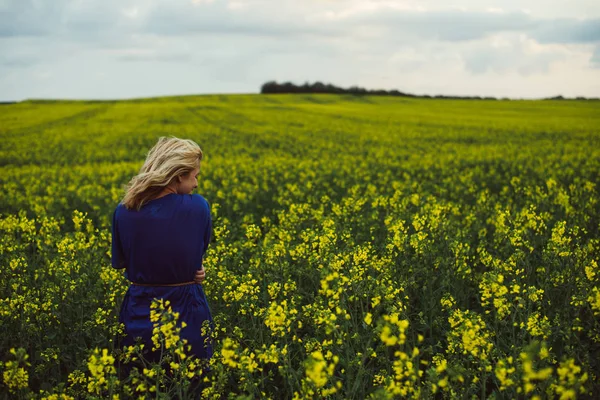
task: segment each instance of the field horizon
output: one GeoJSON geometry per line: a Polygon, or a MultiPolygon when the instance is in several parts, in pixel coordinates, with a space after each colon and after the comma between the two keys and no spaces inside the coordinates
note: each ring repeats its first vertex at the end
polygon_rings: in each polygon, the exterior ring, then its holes
{"type": "Polygon", "coordinates": [[[8,105],[31,102],[36,103],[71,102],[106,102],[148,101],[195,97],[237,96],[254,96],[258,95],[262,96],[297,95],[330,96],[376,97],[389,97],[403,99],[405,98],[427,100],[442,100],[489,101],[564,101],[575,102],[579,101],[590,102],[600,101],[600,97],[586,97],[582,96],[566,97],[559,94],[551,97],[530,97],[524,96],[518,97],[466,95],[429,95],[423,94],[403,96],[382,95],[368,94],[345,94],[323,93],[271,93],[249,92],[241,92],[237,93],[199,93],[158,95],[121,98],[63,98],[59,97],[37,98],[28,98],[20,100],[10,100],[0,101],[0,105],[8,105]],[[465,97],[462,99],[457,99],[452,97],[465,97]]]}

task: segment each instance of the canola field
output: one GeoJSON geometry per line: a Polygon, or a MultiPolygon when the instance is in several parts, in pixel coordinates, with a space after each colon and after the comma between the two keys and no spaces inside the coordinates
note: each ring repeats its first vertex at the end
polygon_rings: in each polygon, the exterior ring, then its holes
{"type": "Polygon", "coordinates": [[[129,398],[316,398],[563,399],[600,398],[600,103],[579,101],[470,101],[322,95],[209,95],[107,102],[63,101],[29,101],[0,108],[0,398],[42,399],[129,398]],[[163,351],[162,361],[124,375],[120,363],[140,357],[141,347],[117,348],[119,305],[129,283],[110,264],[110,220],[126,183],[136,174],[158,137],[171,135],[196,140],[204,152],[197,191],[210,202],[215,235],[207,253],[205,289],[215,320],[215,353],[208,371],[200,361],[189,357],[178,335],[180,324],[168,305],[157,301],[152,311],[156,329],[152,344],[163,351]]]}

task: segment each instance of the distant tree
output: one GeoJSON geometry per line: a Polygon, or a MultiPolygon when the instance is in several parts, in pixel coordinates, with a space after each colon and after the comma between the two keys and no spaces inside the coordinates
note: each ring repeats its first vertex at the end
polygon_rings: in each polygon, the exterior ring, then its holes
{"type": "Polygon", "coordinates": [[[318,81],[314,83],[312,87],[314,93],[325,93],[325,90],[326,88],[324,84],[318,81]]]}
{"type": "Polygon", "coordinates": [[[278,84],[274,81],[268,81],[261,86],[261,93],[277,93],[278,84]]]}

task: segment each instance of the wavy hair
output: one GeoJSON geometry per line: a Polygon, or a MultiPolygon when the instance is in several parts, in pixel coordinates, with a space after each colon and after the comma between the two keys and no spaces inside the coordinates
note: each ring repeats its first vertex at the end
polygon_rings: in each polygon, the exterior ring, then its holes
{"type": "Polygon", "coordinates": [[[155,145],[149,152],[143,165],[138,174],[127,184],[122,202],[126,208],[139,210],[144,204],[156,197],[159,193],[179,176],[187,174],[197,168],[204,155],[198,144],[191,140],[172,137],[160,137],[155,145]]]}

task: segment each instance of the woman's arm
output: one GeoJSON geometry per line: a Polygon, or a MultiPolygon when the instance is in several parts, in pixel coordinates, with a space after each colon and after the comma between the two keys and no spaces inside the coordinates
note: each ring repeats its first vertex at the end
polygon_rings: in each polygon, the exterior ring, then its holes
{"type": "Polygon", "coordinates": [[[122,250],[121,245],[118,227],[116,219],[116,209],[113,214],[111,231],[112,229],[112,240],[111,251],[112,255],[111,259],[112,263],[112,267],[117,269],[121,269],[125,268],[125,258],[122,250]]]}
{"type": "MultiPolygon", "coordinates": [[[[207,217],[207,226],[203,238],[203,252],[202,257],[204,258],[205,255],[212,237],[212,221],[210,211],[210,206],[207,200],[206,202],[208,214],[207,217]]],[[[202,283],[205,278],[205,270],[203,265],[202,268],[196,272],[194,279],[195,283],[202,283]]]]}
{"type": "Polygon", "coordinates": [[[210,204],[206,200],[207,206],[207,213],[208,211],[207,220],[207,227],[204,234],[204,241],[203,258],[209,246],[210,241],[212,237],[212,221],[210,209],[210,204]]]}

